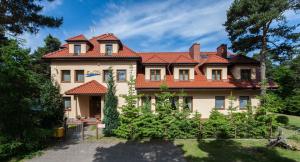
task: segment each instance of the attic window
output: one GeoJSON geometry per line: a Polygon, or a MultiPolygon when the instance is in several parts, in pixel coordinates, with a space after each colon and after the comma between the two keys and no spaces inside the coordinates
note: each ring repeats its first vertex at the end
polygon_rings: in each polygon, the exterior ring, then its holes
{"type": "Polygon", "coordinates": [[[112,54],[112,44],[106,44],[105,47],[105,55],[107,56],[111,56],[112,54]]]}
{"type": "Polygon", "coordinates": [[[81,51],[81,45],[74,45],[74,55],[80,55],[81,51]]]}

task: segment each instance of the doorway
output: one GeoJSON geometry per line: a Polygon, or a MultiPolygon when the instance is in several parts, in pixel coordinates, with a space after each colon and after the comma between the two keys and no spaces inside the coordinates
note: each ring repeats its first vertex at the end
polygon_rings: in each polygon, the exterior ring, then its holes
{"type": "Polygon", "coordinates": [[[99,115],[100,117],[101,113],[101,97],[99,96],[90,96],[90,109],[89,113],[90,111],[90,116],[91,118],[95,118],[95,115],[99,115]]]}

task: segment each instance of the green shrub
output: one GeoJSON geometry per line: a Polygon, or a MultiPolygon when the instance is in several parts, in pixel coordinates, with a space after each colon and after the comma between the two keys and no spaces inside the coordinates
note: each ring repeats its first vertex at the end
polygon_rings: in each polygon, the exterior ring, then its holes
{"type": "Polygon", "coordinates": [[[283,115],[280,115],[276,117],[276,121],[279,123],[280,123],[284,125],[288,125],[289,121],[289,118],[288,117],[283,115]]]}
{"type": "Polygon", "coordinates": [[[216,110],[213,110],[210,115],[209,119],[208,120],[204,122],[203,130],[203,134],[205,138],[211,137],[216,138],[229,138],[233,137],[234,131],[233,127],[230,123],[228,117],[221,113],[216,110]]]}

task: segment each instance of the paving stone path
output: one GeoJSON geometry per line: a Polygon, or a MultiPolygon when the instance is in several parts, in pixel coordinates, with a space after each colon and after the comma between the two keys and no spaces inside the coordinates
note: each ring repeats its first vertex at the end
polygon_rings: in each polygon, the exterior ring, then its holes
{"type": "Polygon", "coordinates": [[[46,149],[41,156],[25,161],[28,162],[174,162],[185,162],[182,151],[171,142],[156,141],[142,142],[129,142],[117,140],[107,139],[99,139],[101,140],[86,142],[80,142],[79,140],[75,141],[75,140],[64,143],[59,144],[53,147],[46,149]]]}

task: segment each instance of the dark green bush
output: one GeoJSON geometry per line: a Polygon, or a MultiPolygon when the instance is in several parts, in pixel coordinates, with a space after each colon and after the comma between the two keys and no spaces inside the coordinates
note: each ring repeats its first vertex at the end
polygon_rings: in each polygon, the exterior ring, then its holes
{"type": "Polygon", "coordinates": [[[283,115],[280,115],[276,117],[276,121],[279,123],[286,125],[289,123],[289,118],[288,117],[283,115]]]}
{"type": "Polygon", "coordinates": [[[221,113],[216,110],[213,110],[210,115],[209,119],[208,120],[204,122],[203,129],[203,134],[204,138],[232,138],[234,133],[233,128],[233,127],[230,123],[228,117],[221,113]]]}

